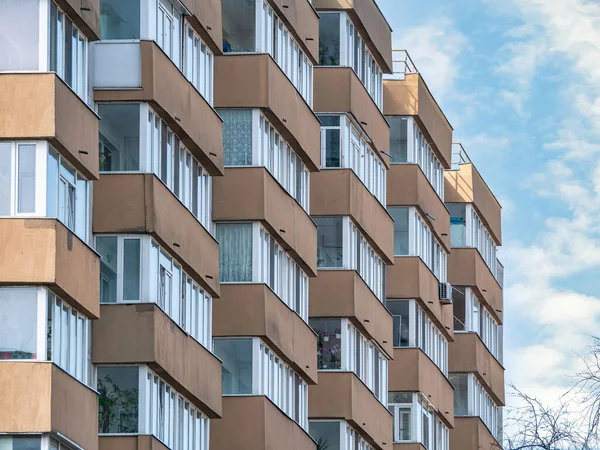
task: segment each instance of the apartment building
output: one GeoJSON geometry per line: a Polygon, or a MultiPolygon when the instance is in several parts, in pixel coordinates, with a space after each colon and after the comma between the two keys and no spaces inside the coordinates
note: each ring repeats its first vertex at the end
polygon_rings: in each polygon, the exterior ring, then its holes
{"type": "Polygon", "coordinates": [[[452,145],[452,127],[407,54],[392,52],[392,30],[373,0],[0,0],[0,305],[0,448],[14,450],[211,450],[284,448],[298,450],[464,450],[487,448],[499,442],[504,398],[502,358],[502,267],[495,255],[501,240],[500,206],[461,147],[452,145]]]}

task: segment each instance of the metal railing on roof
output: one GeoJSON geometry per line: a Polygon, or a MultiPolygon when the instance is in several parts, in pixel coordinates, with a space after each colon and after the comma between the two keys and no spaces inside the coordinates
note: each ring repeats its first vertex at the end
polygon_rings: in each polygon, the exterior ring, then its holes
{"type": "Polygon", "coordinates": [[[398,79],[403,80],[407,74],[419,73],[414,63],[407,50],[401,49],[392,50],[392,68],[393,74],[384,76],[385,79],[398,79]]]}
{"type": "Polygon", "coordinates": [[[471,163],[470,157],[468,155],[461,142],[452,142],[452,156],[451,160],[452,166],[452,170],[458,170],[461,164],[467,164],[471,163]]]}

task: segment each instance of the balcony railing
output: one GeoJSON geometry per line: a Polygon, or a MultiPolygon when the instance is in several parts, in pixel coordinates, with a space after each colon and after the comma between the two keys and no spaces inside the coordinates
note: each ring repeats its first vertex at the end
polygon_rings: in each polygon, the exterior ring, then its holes
{"type": "Polygon", "coordinates": [[[384,75],[384,79],[389,79],[404,80],[407,74],[419,73],[414,63],[407,50],[399,49],[396,50],[392,50],[392,67],[393,73],[390,75],[384,75]]]}
{"type": "Polygon", "coordinates": [[[463,146],[461,142],[452,142],[452,157],[451,162],[452,166],[452,170],[459,170],[460,164],[470,164],[471,162],[470,158],[467,153],[463,146]]]}

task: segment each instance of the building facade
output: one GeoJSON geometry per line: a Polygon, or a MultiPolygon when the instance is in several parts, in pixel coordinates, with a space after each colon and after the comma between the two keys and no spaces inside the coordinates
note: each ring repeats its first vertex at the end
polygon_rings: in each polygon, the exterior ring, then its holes
{"type": "Polygon", "coordinates": [[[504,381],[502,362],[502,266],[496,256],[501,240],[501,207],[460,145],[452,143],[452,127],[406,52],[392,52],[392,29],[373,0],[0,0],[0,345],[0,448],[14,450],[228,450],[232,449],[357,450],[474,450],[501,446],[504,381]]]}

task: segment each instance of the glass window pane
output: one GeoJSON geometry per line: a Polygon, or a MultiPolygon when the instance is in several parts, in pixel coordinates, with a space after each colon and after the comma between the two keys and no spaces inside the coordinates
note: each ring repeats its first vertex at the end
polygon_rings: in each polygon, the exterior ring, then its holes
{"type": "Polygon", "coordinates": [[[123,279],[123,301],[140,301],[140,281],[141,259],[140,251],[141,243],[141,239],[124,239],[124,256],[123,279]]]}
{"type": "Polygon", "coordinates": [[[386,117],[390,126],[390,152],[392,156],[391,161],[393,163],[404,163],[408,162],[408,120],[406,117],[390,116],[386,117]]]}
{"type": "Polygon", "coordinates": [[[229,166],[252,165],[252,110],[248,109],[219,109],[218,112],[223,120],[222,130],[223,136],[223,140],[224,162],[225,166],[229,166]]]}
{"type": "Polygon", "coordinates": [[[35,213],[35,180],[36,158],[36,144],[20,144],[18,147],[18,213],[35,213]]]}
{"type": "Polygon", "coordinates": [[[216,231],[217,240],[219,241],[220,265],[220,274],[221,282],[252,282],[252,223],[244,223],[238,224],[228,223],[226,224],[217,224],[216,231]]]}
{"type": "Polygon", "coordinates": [[[252,394],[252,339],[216,339],[214,342],[214,354],[223,361],[222,366],[222,383],[223,395],[237,395],[252,394]]]}
{"type": "Polygon", "coordinates": [[[337,421],[325,422],[320,421],[316,422],[311,421],[309,424],[309,431],[311,436],[317,443],[317,449],[329,449],[334,450],[343,448],[340,442],[340,430],[341,422],[337,421]]]}
{"type": "Polygon", "coordinates": [[[58,210],[58,184],[59,170],[58,153],[53,149],[49,147],[47,162],[47,173],[46,194],[47,202],[46,206],[47,210],[46,213],[47,217],[57,218],[58,210]]]}
{"type": "Polygon", "coordinates": [[[255,37],[256,33],[256,12],[255,14],[256,4],[255,0],[222,0],[222,7],[223,50],[223,52],[252,52],[256,51],[256,41],[255,37]]]}
{"type": "Polygon", "coordinates": [[[340,13],[321,13],[319,23],[319,55],[320,65],[336,66],[340,65],[340,13]]]}
{"type": "Polygon", "coordinates": [[[409,316],[410,306],[410,301],[406,300],[389,300],[386,304],[387,308],[393,316],[393,347],[410,347],[410,320],[409,316]]]}
{"type": "Polygon", "coordinates": [[[141,19],[140,4],[140,0],[130,0],[126,1],[120,0],[101,0],[100,5],[100,34],[102,40],[109,39],[140,39],[140,25],[141,19]]]}
{"type": "Polygon", "coordinates": [[[117,299],[117,247],[118,241],[117,237],[106,237],[98,236],[96,239],[96,251],[101,255],[100,280],[100,299],[101,303],[115,303],[117,299]]]}
{"type": "Polygon", "coordinates": [[[138,406],[139,398],[138,375],[138,367],[109,367],[99,366],[97,370],[97,389],[99,393],[99,433],[137,433],[138,429],[138,406]]]}
{"type": "Polygon", "coordinates": [[[455,412],[455,416],[465,416],[469,414],[468,407],[468,374],[451,374],[449,377],[450,381],[455,389],[454,404],[455,412]]]}
{"type": "Polygon", "coordinates": [[[388,210],[394,221],[394,256],[402,256],[409,255],[409,209],[405,207],[389,207],[388,210]]]}
{"type": "Polygon", "coordinates": [[[453,287],[453,302],[454,324],[454,331],[467,331],[466,306],[465,287],[453,287]]]}
{"type": "Polygon", "coordinates": [[[140,104],[98,104],[98,111],[101,118],[99,125],[99,137],[100,171],[140,171],[140,104]]]}
{"type": "Polygon", "coordinates": [[[310,325],[318,336],[317,347],[318,369],[331,370],[341,370],[342,343],[341,324],[341,319],[310,319],[310,325]]]}
{"type": "Polygon", "coordinates": [[[0,288],[0,360],[17,359],[37,359],[37,298],[38,290],[34,288],[0,288]]]}
{"type": "Polygon", "coordinates": [[[326,158],[326,167],[341,167],[341,159],[340,155],[341,151],[340,129],[325,129],[324,132],[325,132],[326,158]]]}
{"type": "Polygon", "coordinates": [[[314,217],[313,219],[317,225],[318,229],[318,241],[317,256],[318,267],[330,268],[343,267],[343,217],[314,217]]]}
{"type": "Polygon", "coordinates": [[[12,192],[11,188],[12,184],[11,179],[11,165],[12,145],[9,143],[0,143],[0,216],[5,216],[10,215],[12,192]]]}
{"type": "MultiPolygon", "coordinates": [[[[0,450],[41,450],[41,436],[0,436],[0,450]]],[[[59,447],[51,447],[49,448],[54,449],[59,447]]]]}
{"type": "Polygon", "coordinates": [[[39,67],[39,31],[41,27],[39,22],[40,10],[39,0],[0,0],[0,56],[0,71],[37,71],[39,67]]]}
{"type": "Polygon", "coordinates": [[[446,205],[450,213],[451,218],[450,223],[451,223],[450,227],[451,247],[466,247],[466,204],[455,204],[447,203],[446,205]]]}

